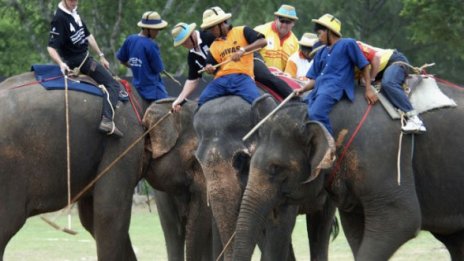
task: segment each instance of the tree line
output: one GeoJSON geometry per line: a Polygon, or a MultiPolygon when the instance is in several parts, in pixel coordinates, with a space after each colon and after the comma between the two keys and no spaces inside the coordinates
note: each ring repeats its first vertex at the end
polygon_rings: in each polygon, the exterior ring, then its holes
{"type": "MultiPolygon", "coordinates": [[[[341,20],[343,37],[354,38],[380,48],[394,48],[404,53],[409,59],[412,66],[420,66],[425,63],[436,63],[428,72],[450,81],[464,84],[464,46],[461,42],[464,29],[464,5],[461,0],[349,0],[308,0],[304,1],[288,0],[283,2],[274,0],[238,0],[234,1],[214,0],[168,0],[164,1],[146,0],[101,0],[97,1],[81,1],[77,9],[111,63],[112,70],[122,76],[127,73],[127,69],[118,63],[114,56],[126,37],[131,34],[138,33],[139,29],[136,25],[144,11],[157,11],[163,19],[169,22],[168,28],[160,33],[157,39],[167,71],[179,75],[186,74],[187,69],[185,48],[173,48],[170,31],[176,23],[181,22],[201,24],[203,10],[209,7],[219,6],[233,15],[231,19],[232,24],[254,27],[274,19],[273,13],[283,4],[290,4],[296,8],[299,19],[296,23],[293,30],[298,38],[305,32],[312,32],[314,27],[311,19],[317,18],[326,13],[331,13],[341,20]]],[[[11,76],[29,70],[32,64],[43,63],[52,63],[46,50],[50,27],[50,21],[60,0],[0,0],[0,76],[11,76]]]]}

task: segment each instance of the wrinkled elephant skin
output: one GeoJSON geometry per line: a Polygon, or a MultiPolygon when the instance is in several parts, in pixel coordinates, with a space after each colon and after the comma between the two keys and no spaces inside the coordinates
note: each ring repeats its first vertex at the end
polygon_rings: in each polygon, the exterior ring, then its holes
{"type": "Polygon", "coordinates": [[[198,142],[193,126],[193,114],[196,108],[196,103],[190,101],[184,104],[180,112],[171,114],[167,119],[161,120],[170,110],[173,99],[167,99],[151,104],[144,116],[144,125],[147,129],[157,124],[149,134],[149,138],[146,144],[146,169],[144,177],[152,187],[156,189],[155,196],[156,204],[163,229],[168,253],[168,260],[212,260],[211,251],[212,246],[211,237],[211,212],[206,203],[206,184],[200,165],[195,157],[195,153],[198,142]],[[184,258],[184,241],[186,250],[186,258],[184,258]]]}
{"type": "MultiPolygon", "coordinates": [[[[420,229],[429,231],[447,247],[453,260],[464,260],[464,254],[464,193],[464,178],[462,158],[464,154],[464,140],[459,138],[464,132],[464,91],[445,86],[440,86],[443,91],[458,104],[458,107],[435,110],[421,114],[428,131],[422,135],[403,135],[400,148],[400,122],[391,120],[380,105],[375,104],[350,147],[333,182],[328,182],[328,177],[333,173],[333,169],[324,171],[312,181],[306,184],[302,183],[314,167],[309,157],[304,156],[307,152],[311,154],[315,143],[306,143],[309,137],[317,135],[317,131],[307,131],[303,124],[306,113],[306,105],[290,105],[285,107],[271,119],[252,159],[249,183],[257,176],[266,176],[260,180],[271,182],[276,179],[284,180],[281,189],[285,195],[281,200],[289,199],[308,198],[313,201],[317,200],[316,196],[323,186],[337,203],[344,231],[356,260],[388,260],[400,246],[417,234],[420,229]],[[310,190],[313,195],[305,195],[310,190]]],[[[343,100],[335,106],[331,114],[331,121],[336,134],[345,129],[349,130],[348,137],[353,133],[368,107],[365,101],[363,88],[356,88],[356,99],[354,103],[343,100]]],[[[260,191],[250,191],[246,190],[244,200],[249,193],[250,201],[258,197],[260,191]]],[[[242,236],[237,232],[236,242],[242,236]]],[[[274,187],[266,191],[276,191],[274,187]]],[[[249,211],[258,211],[252,207],[249,211]]]]}
{"type": "MultiPolygon", "coordinates": [[[[31,72],[6,79],[0,86],[0,131],[2,135],[0,142],[0,222],[0,259],[3,255],[5,247],[11,238],[24,224],[27,218],[34,215],[61,209],[67,205],[67,175],[65,103],[64,92],[59,90],[47,91],[37,84],[21,88],[8,89],[25,83],[36,82],[31,72]]],[[[135,255],[131,245],[128,232],[130,219],[133,190],[141,174],[143,147],[143,142],[139,142],[132,150],[109,170],[79,202],[79,212],[83,226],[93,234],[97,244],[97,253],[99,260],[135,260],[135,255]]],[[[71,193],[73,198],[79,192],[144,132],[130,105],[126,103],[117,110],[115,120],[118,128],[126,135],[121,139],[99,133],[97,128],[100,120],[102,98],[81,92],[69,91],[70,133],[71,193]]]]}

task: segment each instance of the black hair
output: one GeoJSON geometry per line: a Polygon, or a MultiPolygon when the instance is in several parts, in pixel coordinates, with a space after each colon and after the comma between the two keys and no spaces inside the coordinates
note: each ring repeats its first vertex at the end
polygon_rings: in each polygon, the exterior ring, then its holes
{"type": "Polygon", "coordinates": [[[328,30],[328,29],[327,27],[322,25],[318,23],[315,23],[314,28],[314,32],[317,32],[319,30],[328,30]]]}

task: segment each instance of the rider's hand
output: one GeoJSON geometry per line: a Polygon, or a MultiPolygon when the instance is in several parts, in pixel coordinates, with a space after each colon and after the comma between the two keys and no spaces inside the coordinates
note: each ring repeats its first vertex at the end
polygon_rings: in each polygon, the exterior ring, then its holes
{"type": "Polygon", "coordinates": [[[186,101],[185,99],[181,99],[179,96],[172,104],[172,111],[174,112],[178,112],[180,111],[182,106],[186,101]]]}
{"type": "Polygon", "coordinates": [[[104,56],[100,56],[100,63],[107,69],[111,68],[109,67],[109,63],[104,56]]]}
{"type": "Polygon", "coordinates": [[[306,91],[304,87],[300,87],[302,88],[296,89],[294,90],[295,94],[295,95],[300,96],[306,91]]]}
{"type": "Polygon", "coordinates": [[[71,71],[67,64],[63,62],[62,62],[59,64],[60,70],[61,71],[63,75],[65,75],[69,72],[71,71]]]}
{"type": "Polygon", "coordinates": [[[207,73],[212,74],[215,72],[216,68],[210,64],[207,64],[204,68],[204,69],[207,73]]]}
{"type": "Polygon", "coordinates": [[[366,89],[365,93],[365,97],[368,104],[372,104],[372,105],[376,103],[378,99],[378,98],[375,92],[370,87],[366,89]]]}

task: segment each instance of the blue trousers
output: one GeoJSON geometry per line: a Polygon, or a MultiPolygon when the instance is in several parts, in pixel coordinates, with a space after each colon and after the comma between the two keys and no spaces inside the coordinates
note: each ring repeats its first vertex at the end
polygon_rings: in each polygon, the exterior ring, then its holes
{"type": "Polygon", "coordinates": [[[199,107],[208,101],[216,98],[228,95],[234,95],[239,96],[249,103],[251,104],[254,100],[260,96],[259,92],[253,79],[249,76],[245,74],[229,74],[215,79],[208,84],[199,97],[198,106],[199,107]]]}
{"type": "Polygon", "coordinates": [[[384,71],[381,83],[382,88],[382,92],[389,100],[395,107],[406,113],[411,111],[414,109],[411,104],[408,98],[403,89],[403,85],[406,79],[407,75],[407,71],[404,65],[394,64],[395,61],[402,61],[408,63],[407,58],[402,54],[398,52],[394,52],[392,56],[389,61],[390,65],[384,71]]]}
{"type": "Polygon", "coordinates": [[[321,122],[334,137],[334,133],[330,123],[329,115],[334,105],[339,101],[327,94],[316,94],[310,93],[307,100],[308,106],[308,115],[309,119],[321,122]]]}

